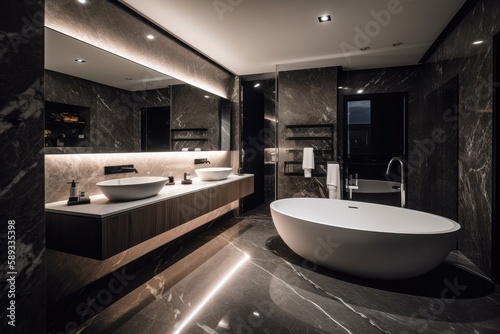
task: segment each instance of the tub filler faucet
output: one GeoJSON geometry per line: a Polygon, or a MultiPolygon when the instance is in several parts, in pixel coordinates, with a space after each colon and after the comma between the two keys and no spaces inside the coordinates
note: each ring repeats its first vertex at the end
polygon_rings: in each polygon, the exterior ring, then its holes
{"type": "Polygon", "coordinates": [[[349,178],[345,180],[346,187],[346,191],[348,191],[349,195],[349,200],[352,200],[352,195],[353,189],[358,189],[358,175],[356,172],[354,180],[352,177],[352,175],[349,175],[349,178]]]}
{"type": "Polygon", "coordinates": [[[401,180],[400,184],[401,202],[401,207],[405,208],[405,193],[404,174],[404,164],[401,158],[399,157],[393,157],[389,162],[387,166],[386,174],[389,175],[391,166],[394,161],[398,161],[400,165],[400,171],[401,169],[400,176],[401,180]]]}

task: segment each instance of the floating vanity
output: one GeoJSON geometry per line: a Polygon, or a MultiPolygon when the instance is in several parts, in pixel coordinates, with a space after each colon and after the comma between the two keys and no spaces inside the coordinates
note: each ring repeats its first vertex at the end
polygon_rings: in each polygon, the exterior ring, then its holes
{"type": "Polygon", "coordinates": [[[193,178],[193,184],[183,185],[179,182],[174,185],[167,185],[155,196],[139,200],[123,202],[111,202],[103,195],[91,196],[91,204],[68,206],[66,201],[45,204],[46,218],[46,236],[47,248],[94,259],[103,260],[119,253],[195,219],[240,199],[254,192],[254,175],[230,175],[227,179],[218,181],[203,181],[198,178],[193,178]]]}

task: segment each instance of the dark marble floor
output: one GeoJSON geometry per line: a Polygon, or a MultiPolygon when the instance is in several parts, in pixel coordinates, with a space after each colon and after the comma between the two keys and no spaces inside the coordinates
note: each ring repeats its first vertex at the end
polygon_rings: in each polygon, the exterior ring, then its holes
{"type": "Polygon", "coordinates": [[[160,268],[156,275],[105,309],[78,331],[82,333],[468,333],[500,333],[500,289],[479,273],[471,263],[459,252],[452,252],[446,261],[430,272],[413,279],[398,281],[374,281],[355,278],[326,270],[305,261],[289,250],[279,237],[273,225],[266,205],[242,216],[219,221],[208,229],[190,239],[181,247],[170,249],[160,268]]]}

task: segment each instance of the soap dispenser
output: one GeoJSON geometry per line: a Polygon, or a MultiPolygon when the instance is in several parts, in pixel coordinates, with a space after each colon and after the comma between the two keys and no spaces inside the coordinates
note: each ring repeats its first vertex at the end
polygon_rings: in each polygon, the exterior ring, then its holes
{"type": "Polygon", "coordinates": [[[70,201],[78,201],[79,194],[78,189],[78,182],[75,182],[75,180],[72,180],[72,182],[68,182],[69,185],[70,183],[69,200],[70,201]]]}
{"type": "Polygon", "coordinates": [[[173,185],[175,184],[174,180],[174,176],[173,176],[172,172],[169,172],[168,181],[166,184],[167,185],[173,185]]]}
{"type": "Polygon", "coordinates": [[[190,173],[184,173],[184,178],[185,179],[181,180],[181,184],[192,184],[192,180],[188,178],[188,175],[190,175],[190,173]]]}

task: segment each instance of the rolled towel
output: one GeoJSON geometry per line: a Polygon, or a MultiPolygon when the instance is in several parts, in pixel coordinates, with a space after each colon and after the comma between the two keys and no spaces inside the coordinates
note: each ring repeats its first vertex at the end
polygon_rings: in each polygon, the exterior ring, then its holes
{"type": "Polygon", "coordinates": [[[195,148],[194,151],[201,151],[201,148],[195,148]]]}
{"type": "Polygon", "coordinates": [[[304,177],[309,178],[311,177],[311,172],[313,168],[314,170],[314,152],[312,147],[305,147],[303,150],[303,162],[302,167],[304,171],[304,177]]]}
{"type": "Polygon", "coordinates": [[[183,148],[180,150],[185,151],[189,151],[189,148],[183,148]]]}
{"type": "Polygon", "coordinates": [[[327,173],[326,184],[329,191],[329,198],[334,199],[341,199],[340,176],[340,168],[338,163],[328,163],[327,168],[327,173]]]}

